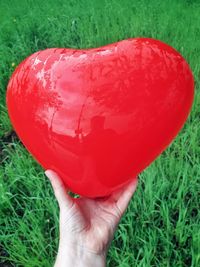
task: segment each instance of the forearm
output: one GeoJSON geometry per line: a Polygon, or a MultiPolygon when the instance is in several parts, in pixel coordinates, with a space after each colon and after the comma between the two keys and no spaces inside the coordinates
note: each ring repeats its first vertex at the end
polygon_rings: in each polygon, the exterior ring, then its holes
{"type": "Polygon", "coordinates": [[[59,246],[58,254],[56,260],[54,267],[95,267],[106,267],[106,253],[101,255],[100,255],[90,252],[84,250],[80,247],[75,247],[69,246],[67,249],[66,245],[63,249],[62,246],[59,246]]]}

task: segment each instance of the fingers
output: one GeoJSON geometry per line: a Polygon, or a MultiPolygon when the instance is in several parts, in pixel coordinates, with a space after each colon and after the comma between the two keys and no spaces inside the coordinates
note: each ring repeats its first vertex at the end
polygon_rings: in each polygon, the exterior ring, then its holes
{"type": "Polygon", "coordinates": [[[45,174],[49,179],[52,185],[54,192],[56,198],[61,209],[63,207],[71,208],[73,204],[73,199],[67,194],[66,189],[64,185],[64,184],[60,178],[54,171],[50,170],[46,170],[45,173],[45,174]]]}
{"type": "Polygon", "coordinates": [[[136,176],[131,182],[120,190],[114,193],[112,197],[115,202],[121,213],[122,214],[124,213],[127,208],[130,201],[136,189],[138,181],[138,179],[136,176]]]}

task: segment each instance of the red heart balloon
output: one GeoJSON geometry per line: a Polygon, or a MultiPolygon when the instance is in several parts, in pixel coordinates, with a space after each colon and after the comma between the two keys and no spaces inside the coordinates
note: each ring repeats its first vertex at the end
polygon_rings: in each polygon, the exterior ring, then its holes
{"type": "Polygon", "coordinates": [[[193,101],[194,87],[193,77],[190,68],[182,56],[171,47],[157,40],[146,38],[138,38],[125,40],[99,48],[83,50],[53,48],[37,52],[25,59],[16,69],[9,82],[7,92],[7,103],[9,115],[14,128],[25,146],[40,164],[46,169],[52,169],[59,174],[68,188],[81,195],[91,197],[105,196],[131,180],[147,166],[166,148],[182,127],[189,113],[193,101]]]}

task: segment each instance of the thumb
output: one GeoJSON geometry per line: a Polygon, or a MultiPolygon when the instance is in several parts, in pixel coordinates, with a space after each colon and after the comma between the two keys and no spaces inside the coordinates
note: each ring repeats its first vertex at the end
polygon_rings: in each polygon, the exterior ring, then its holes
{"type": "Polygon", "coordinates": [[[45,173],[45,174],[49,179],[52,185],[56,199],[57,199],[60,209],[63,207],[71,208],[72,207],[74,203],[73,202],[73,198],[72,198],[67,194],[65,186],[63,182],[59,176],[54,171],[50,170],[46,170],[45,173]]]}
{"type": "Polygon", "coordinates": [[[114,192],[110,197],[116,204],[121,212],[121,214],[124,214],[125,210],[126,210],[131,199],[136,189],[138,182],[138,177],[134,177],[132,181],[130,181],[127,185],[120,189],[114,192]]]}

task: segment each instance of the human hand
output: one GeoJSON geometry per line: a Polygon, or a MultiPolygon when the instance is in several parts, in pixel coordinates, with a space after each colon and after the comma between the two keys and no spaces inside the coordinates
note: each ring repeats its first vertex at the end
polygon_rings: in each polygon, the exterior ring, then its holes
{"type": "Polygon", "coordinates": [[[56,262],[54,267],[77,266],[87,267],[94,266],[96,267],[101,266],[106,266],[106,254],[120,220],[125,211],[136,188],[137,184],[137,178],[136,178],[123,188],[113,193],[109,197],[92,199],[82,197],[78,198],[73,198],[67,194],[66,189],[62,181],[56,173],[50,169],[44,172],[50,180],[60,208],[60,237],[59,248],[56,262]]]}

